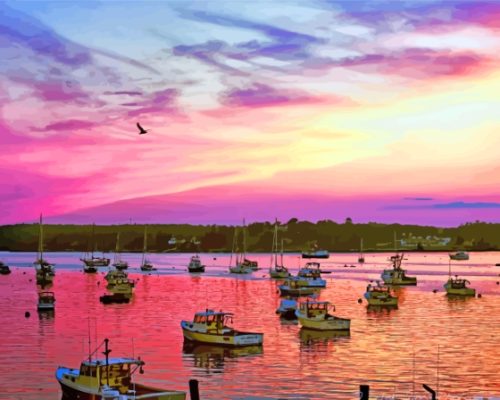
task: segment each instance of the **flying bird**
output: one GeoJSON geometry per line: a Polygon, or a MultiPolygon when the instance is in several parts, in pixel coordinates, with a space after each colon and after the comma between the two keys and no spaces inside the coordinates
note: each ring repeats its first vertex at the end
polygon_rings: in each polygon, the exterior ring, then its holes
{"type": "Polygon", "coordinates": [[[139,128],[139,132],[140,136],[142,134],[146,134],[148,131],[143,128],[139,123],[136,123],[138,130],[139,128]]]}

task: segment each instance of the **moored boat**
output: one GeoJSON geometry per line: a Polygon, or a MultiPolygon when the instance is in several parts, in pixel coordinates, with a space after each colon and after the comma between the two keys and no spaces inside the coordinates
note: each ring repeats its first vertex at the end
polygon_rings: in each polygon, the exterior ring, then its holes
{"type": "Polygon", "coordinates": [[[358,257],[358,261],[359,263],[363,263],[365,262],[365,258],[363,252],[363,240],[361,237],[360,244],[360,252],[358,257]]]}
{"type": "Polygon", "coordinates": [[[244,254],[237,253],[237,228],[235,228],[234,233],[232,249],[230,259],[229,272],[235,274],[247,274],[252,273],[252,269],[247,266],[243,265],[244,254]],[[232,264],[234,253],[235,255],[235,265],[232,264]]]}
{"type": "Polygon", "coordinates": [[[393,307],[398,305],[398,298],[392,295],[390,287],[383,285],[382,286],[378,280],[375,286],[368,284],[364,296],[370,306],[391,306],[393,307]]]}
{"type": "Polygon", "coordinates": [[[1,261],[0,262],[0,274],[5,275],[12,273],[8,265],[1,261]]]}
{"type": "Polygon", "coordinates": [[[128,278],[128,274],[126,272],[119,270],[114,269],[110,269],[106,275],[104,279],[107,281],[107,287],[110,288],[116,285],[118,285],[126,283],[132,286],[133,288],[134,284],[134,281],[128,278]]]}
{"type": "Polygon", "coordinates": [[[449,253],[449,256],[451,260],[455,260],[459,261],[464,260],[469,260],[469,254],[466,252],[462,251],[458,251],[454,253],[449,253]]]}
{"type": "Polygon", "coordinates": [[[292,320],[297,318],[295,314],[295,312],[297,308],[297,301],[293,299],[282,299],[280,303],[280,305],[276,311],[276,314],[279,314],[281,318],[292,320]]]}
{"type": "Polygon", "coordinates": [[[38,293],[38,302],[37,309],[40,311],[50,310],[54,310],[55,308],[55,297],[54,292],[45,291],[38,293]]]}
{"type": "Polygon", "coordinates": [[[111,260],[109,258],[105,258],[104,255],[100,257],[94,255],[95,249],[95,226],[93,223],[92,227],[91,244],[91,251],[86,253],[84,257],[79,259],[84,263],[84,272],[89,273],[93,273],[97,272],[97,267],[102,267],[109,266],[111,260]]]}
{"type": "Polygon", "coordinates": [[[199,256],[197,255],[193,255],[195,256],[192,256],[188,265],[188,271],[191,273],[198,273],[205,272],[205,265],[202,264],[199,256]]]}
{"type": "Polygon", "coordinates": [[[127,262],[121,259],[120,246],[120,233],[117,233],[116,245],[113,265],[117,270],[121,270],[128,269],[129,266],[127,262]]]}
{"type": "Polygon", "coordinates": [[[147,252],[147,226],[145,226],[144,231],[143,251],[142,258],[141,266],[140,267],[141,271],[148,272],[155,271],[156,269],[152,263],[152,262],[148,260],[146,256],[147,252]]]}
{"type": "Polygon", "coordinates": [[[308,262],[305,266],[300,269],[296,278],[299,286],[304,286],[318,288],[322,288],[326,287],[326,280],[322,279],[321,276],[320,264],[316,262],[308,262]]]}
{"type": "Polygon", "coordinates": [[[303,251],[302,254],[302,258],[315,258],[328,259],[330,256],[328,251],[326,250],[315,249],[313,250],[307,251],[303,251]]]}
{"type": "Polygon", "coordinates": [[[39,230],[39,238],[38,247],[37,258],[33,264],[35,268],[36,272],[36,279],[37,283],[43,285],[52,282],[54,278],[55,274],[55,266],[47,261],[43,258],[43,247],[44,249],[43,240],[43,228],[42,215],[40,215],[39,230]]]}
{"type": "Polygon", "coordinates": [[[269,273],[271,278],[280,279],[288,278],[291,275],[288,270],[284,265],[283,258],[283,238],[281,241],[281,247],[280,262],[278,262],[278,223],[276,219],[275,224],[275,228],[274,232],[272,250],[271,261],[271,265],[275,265],[269,268],[269,273]]]}
{"type": "Polygon", "coordinates": [[[219,311],[208,310],[196,313],[193,321],[181,321],[181,326],[184,338],[186,341],[210,344],[232,346],[243,346],[262,345],[263,341],[263,333],[242,332],[236,330],[229,325],[233,318],[233,314],[219,311]]]}
{"type": "Polygon", "coordinates": [[[316,292],[317,288],[309,286],[301,285],[299,280],[296,278],[289,278],[283,284],[278,286],[281,296],[305,296],[313,294],[316,292]]]}
{"type": "Polygon", "coordinates": [[[387,284],[392,285],[417,285],[417,277],[411,277],[406,275],[406,270],[402,269],[401,265],[404,258],[404,254],[397,254],[390,257],[390,261],[392,264],[392,269],[385,269],[381,275],[382,280],[387,284]]]}
{"type": "Polygon", "coordinates": [[[465,279],[459,279],[456,274],[455,278],[449,277],[448,281],[444,284],[444,288],[445,288],[448,295],[459,296],[475,296],[476,292],[474,288],[466,286],[471,283],[465,279]]]}
{"type": "Polygon", "coordinates": [[[63,394],[62,400],[73,400],[77,399],[88,400],[186,400],[186,393],[181,391],[160,389],[133,382],[131,377],[136,371],[143,372],[144,361],[139,358],[109,358],[110,350],[108,346],[109,339],[105,339],[104,343],[105,349],[104,353],[105,359],[92,360],[91,357],[81,363],[80,370],[59,366],[56,371],[56,378],[61,386],[63,394]]]}
{"type": "Polygon", "coordinates": [[[329,330],[340,330],[345,331],[350,330],[350,319],[341,318],[333,315],[329,311],[335,311],[335,307],[326,301],[316,301],[309,300],[300,303],[298,308],[295,313],[300,323],[304,328],[324,331],[329,330]]]}

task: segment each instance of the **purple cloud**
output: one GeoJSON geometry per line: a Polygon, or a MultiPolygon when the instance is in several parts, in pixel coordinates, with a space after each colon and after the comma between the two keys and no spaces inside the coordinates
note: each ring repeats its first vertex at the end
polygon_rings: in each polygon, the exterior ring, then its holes
{"type": "Polygon", "coordinates": [[[319,99],[302,92],[293,90],[284,90],[276,89],[266,85],[258,83],[254,83],[251,87],[243,89],[232,89],[222,94],[221,101],[224,105],[235,107],[265,107],[290,104],[304,103],[319,102],[319,99]]]}
{"type": "MultiPolygon", "coordinates": [[[[179,92],[175,89],[170,88],[155,92],[146,97],[144,101],[140,102],[137,102],[139,108],[132,110],[128,111],[127,115],[133,117],[138,116],[143,114],[154,113],[158,113],[160,112],[170,114],[178,114],[178,112],[176,104],[176,100],[179,94],[179,92]]],[[[128,106],[132,106],[134,104],[129,102],[128,106]]]]}
{"type": "Polygon", "coordinates": [[[95,122],[80,120],[65,120],[67,121],[62,121],[54,123],[47,125],[43,128],[32,128],[33,130],[38,131],[70,131],[82,129],[87,129],[91,128],[97,124],[95,122]]]}

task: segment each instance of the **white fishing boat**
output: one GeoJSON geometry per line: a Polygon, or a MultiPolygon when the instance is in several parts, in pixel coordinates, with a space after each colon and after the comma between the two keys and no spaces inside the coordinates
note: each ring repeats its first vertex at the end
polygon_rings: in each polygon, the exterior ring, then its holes
{"type": "Polygon", "coordinates": [[[42,215],[40,215],[39,230],[39,238],[38,247],[37,258],[33,264],[35,268],[36,272],[36,279],[37,283],[42,284],[50,283],[53,281],[55,274],[55,265],[48,262],[43,258],[43,251],[44,247],[43,240],[43,224],[42,215]]]}
{"type": "Polygon", "coordinates": [[[401,266],[404,259],[404,253],[400,254],[396,252],[396,255],[391,256],[389,260],[392,264],[392,268],[383,270],[381,277],[385,284],[392,285],[404,286],[413,285],[417,285],[417,277],[411,277],[406,275],[406,271],[401,266]]]}
{"type": "Polygon", "coordinates": [[[283,258],[283,238],[281,241],[281,247],[280,262],[278,262],[278,223],[276,219],[275,225],[272,248],[271,262],[271,266],[269,269],[269,273],[271,278],[282,279],[287,278],[291,275],[288,270],[284,265],[283,258]]]}
{"type": "Polygon", "coordinates": [[[326,288],[326,280],[321,278],[321,273],[320,264],[317,262],[308,262],[304,267],[300,268],[297,277],[295,278],[297,281],[299,286],[303,286],[317,288],[326,288]]]}
{"type": "Polygon", "coordinates": [[[335,307],[326,301],[316,301],[307,299],[309,300],[299,303],[299,307],[296,311],[296,315],[301,325],[305,328],[323,331],[330,330],[350,330],[350,319],[342,318],[336,316],[331,313],[335,311],[335,307]]]}
{"type": "Polygon", "coordinates": [[[291,277],[286,280],[283,284],[278,286],[279,291],[281,296],[305,296],[315,294],[318,289],[316,288],[302,285],[301,286],[296,278],[291,277]]]}
{"type": "Polygon", "coordinates": [[[96,353],[102,345],[91,354],[88,359],[82,362],[79,369],[59,366],[56,371],[56,378],[62,388],[62,400],[146,400],[186,400],[186,393],[181,391],[160,389],[138,383],[133,381],[133,374],[138,371],[142,374],[145,363],[139,358],[109,358],[110,350],[108,346],[109,339],[104,339],[104,353],[105,359],[92,359],[92,355],[96,353]]]}
{"type": "Polygon", "coordinates": [[[38,293],[38,303],[37,308],[39,311],[54,310],[55,308],[55,297],[54,292],[46,291],[38,293]]]}
{"type": "Polygon", "coordinates": [[[243,346],[262,345],[263,341],[263,333],[244,332],[236,330],[229,325],[233,319],[233,314],[221,311],[219,312],[208,310],[196,313],[193,321],[181,321],[181,326],[184,338],[186,341],[210,344],[230,346],[243,346]]]}
{"type": "Polygon", "coordinates": [[[143,249],[142,260],[140,269],[143,271],[147,272],[151,271],[155,271],[156,269],[152,263],[148,260],[146,256],[147,252],[147,226],[145,226],[144,231],[143,249]]]}
{"type": "Polygon", "coordinates": [[[191,273],[200,273],[205,271],[205,265],[202,264],[199,256],[197,255],[193,255],[195,256],[192,256],[188,265],[188,271],[191,273]]]}
{"type": "Polygon", "coordinates": [[[398,298],[392,294],[391,288],[389,286],[381,285],[379,281],[377,281],[375,286],[368,284],[364,296],[370,306],[379,306],[394,307],[398,305],[398,298]]]}
{"type": "Polygon", "coordinates": [[[455,260],[459,261],[464,260],[469,260],[469,258],[470,258],[468,253],[464,251],[458,251],[454,253],[449,253],[449,257],[451,260],[455,260]]]}
{"type": "Polygon", "coordinates": [[[313,258],[328,259],[330,256],[328,251],[326,250],[317,249],[313,249],[311,250],[302,252],[302,258],[313,258]]]}

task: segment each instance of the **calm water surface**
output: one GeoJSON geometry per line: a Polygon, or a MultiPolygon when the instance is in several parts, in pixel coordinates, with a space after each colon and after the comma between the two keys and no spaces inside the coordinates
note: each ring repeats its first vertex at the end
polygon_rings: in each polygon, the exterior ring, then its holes
{"type": "MultiPolygon", "coordinates": [[[[47,253],[46,259],[56,264],[57,275],[51,288],[57,296],[55,315],[40,314],[36,312],[37,292],[32,265],[35,253],[0,253],[0,259],[11,265],[12,275],[0,276],[0,399],[58,399],[62,396],[54,374],[58,365],[77,368],[88,353],[89,324],[93,342],[109,337],[114,356],[141,356],[146,362],[146,373],[135,379],[158,386],[188,391],[187,384],[190,378],[199,379],[202,399],[356,399],[359,384],[370,384],[371,397],[429,397],[421,390],[422,382],[439,389],[440,397],[500,396],[500,274],[500,253],[471,253],[471,260],[452,263],[453,273],[467,277],[482,297],[459,300],[447,299],[442,288],[448,273],[448,255],[444,253],[411,253],[404,265],[409,273],[418,277],[418,286],[398,289],[399,309],[388,311],[367,310],[366,303],[358,304],[370,279],[379,279],[381,271],[386,267],[388,254],[366,254],[366,263],[349,269],[342,266],[356,262],[357,254],[336,254],[322,263],[322,268],[333,272],[324,276],[328,283],[319,298],[334,303],[339,316],[352,318],[350,336],[303,331],[296,323],[282,322],[275,313],[280,301],[276,282],[268,278],[269,255],[251,255],[264,268],[248,276],[234,276],[227,273],[229,255],[201,254],[202,261],[208,266],[206,274],[190,275],[186,269],[190,254],[159,254],[149,256],[159,270],[149,276],[138,270],[140,254],[124,254],[123,258],[130,262],[129,276],[138,281],[132,303],[120,305],[102,305],[98,298],[104,291],[103,274],[92,275],[82,274],[78,253],[47,253]],[[235,313],[234,324],[236,328],[264,332],[264,347],[240,350],[230,350],[207,346],[184,349],[180,321],[207,307],[235,313]],[[31,318],[23,317],[26,310],[31,312],[31,318]]],[[[304,261],[295,254],[285,256],[285,263],[294,273],[304,261]]]]}

